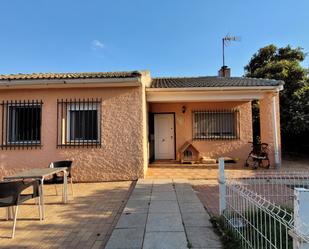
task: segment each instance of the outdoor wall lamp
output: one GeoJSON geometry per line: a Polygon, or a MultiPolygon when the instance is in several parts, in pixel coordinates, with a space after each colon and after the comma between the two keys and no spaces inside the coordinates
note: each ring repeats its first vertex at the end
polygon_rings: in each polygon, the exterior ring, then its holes
{"type": "Polygon", "coordinates": [[[182,107],[182,113],[185,113],[187,109],[187,108],[184,104],[182,107]]]}

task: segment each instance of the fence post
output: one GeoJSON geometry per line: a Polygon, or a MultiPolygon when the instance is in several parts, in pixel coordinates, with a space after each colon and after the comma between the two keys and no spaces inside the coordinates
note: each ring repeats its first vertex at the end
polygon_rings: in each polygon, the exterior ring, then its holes
{"type": "Polygon", "coordinates": [[[225,184],[226,184],[224,168],[224,158],[219,158],[219,175],[218,179],[219,187],[219,214],[222,215],[224,210],[226,209],[226,188],[225,184]]]}
{"type": "MultiPolygon", "coordinates": [[[[294,226],[296,229],[295,233],[307,236],[309,235],[309,226],[308,228],[309,220],[309,211],[308,213],[309,205],[309,189],[301,188],[295,188],[294,193],[294,226]]],[[[309,248],[309,244],[308,243],[304,241],[300,241],[296,235],[294,238],[293,236],[293,249],[307,249],[309,248]]]]}

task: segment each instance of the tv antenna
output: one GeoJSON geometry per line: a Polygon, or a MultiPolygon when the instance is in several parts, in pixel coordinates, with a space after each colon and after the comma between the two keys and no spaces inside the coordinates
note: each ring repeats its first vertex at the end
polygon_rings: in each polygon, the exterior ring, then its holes
{"type": "Polygon", "coordinates": [[[222,53],[223,59],[223,66],[222,66],[224,69],[225,65],[225,46],[229,45],[232,41],[239,41],[242,39],[238,36],[231,36],[228,34],[223,38],[222,39],[222,49],[223,55],[222,53]]]}

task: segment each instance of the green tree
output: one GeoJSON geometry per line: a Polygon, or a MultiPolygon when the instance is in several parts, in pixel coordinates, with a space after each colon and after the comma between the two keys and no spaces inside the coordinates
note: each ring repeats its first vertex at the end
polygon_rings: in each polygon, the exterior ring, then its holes
{"type": "MultiPolygon", "coordinates": [[[[301,62],[305,59],[306,55],[301,47],[293,48],[290,46],[279,48],[272,44],[262,48],[256,53],[253,56],[249,62],[245,67],[245,77],[264,78],[280,80],[285,81],[284,90],[280,92],[280,111],[282,138],[284,142],[289,143],[294,138],[298,140],[309,134],[309,114],[308,105],[309,101],[308,76],[308,70],[302,67],[301,62]]],[[[258,110],[254,104],[253,112],[255,116],[253,120],[257,120],[258,110]]],[[[258,127],[255,124],[254,127],[258,127]]]]}
{"type": "MultiPolygon", "coordinates": [[[[297,130],[299,133],[308,132],[309,132],[309,83],[307,83],[304,87],[298,90],[293,94],[293,98],[295,101],[293,105],[291,107],[291,111],[295,114],[291,117],[292,121],[289,123],[292,124],[298,124],[297,130]]],[[[288,127],[289,130],[293,130],[294,127],[288,127]]],[[[309,136],[305,138],[309,139],[309,136]]]]}

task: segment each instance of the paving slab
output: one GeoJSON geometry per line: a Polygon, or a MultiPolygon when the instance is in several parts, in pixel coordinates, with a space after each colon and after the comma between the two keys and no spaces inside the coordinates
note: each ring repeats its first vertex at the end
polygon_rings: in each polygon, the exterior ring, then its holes
{"type": "Polygon", "coordinates": [[[144,188],[134,189],[132,192],[132,194],[144,194],[149,195],[151,193],[152,189],[152,187],[150,188],[144,188]]]}
{"type": "Polygon", "coordinates": [[[114,229],[114,230],[105,248],[106,249],[119,249],[136,248],[140,248],[142,247],[144,231],[144,228],[131,228],[129,229],[114,229]]]}
{"type": "Polygon", "coordinates": [[[181,195],[177,195],[178,202],[183,203],[201,203],[198,197],[192,192],[191,194],[181,195]]]}
{"type": "Polygon", "coordinates": [[[181,212],[184,213],[202,213],[206,211],[204,207],[201,203],[197,203],[198,202],[194,203],[181,203],[180,208],[181,212]]]}
{"type": "Polygon", "coordinates": [[[152,190],[152,186],[153,184],[151,183],[147,184],[141,183],[143,184],[137,184],[134,189],[133,192],[138,191],[150,191],[152,190]]]}
{"type": "Polygon", "coordinates": [[[188,238],[188,240],[192,246],[192,248],[202,248],[209,249],[218,248],[222,248],[222,246],[220,240],[218,240],[218,237],[210,227],[188,227],[187,226],[186,231],[188,238]]]}
{"type": "Polygon", "coordinates": [[[148,188],[144,188],[134,189],[132,192],[132,194],[150,194],[152,190],[152,187],[148,188]]]}
{"type": "Polygon", "coordinates": [[[209,215],[205,212],[201,213],[182,213],[182,216],[184,224],[186,228],[191,226],[200,227],[212,227],[212,224],[211,224],[209,215]]]}
{"type": "Polygon", "coordinates": [[[151,192],[152,188],[152,185],[148,185],[150,186],[135,187],[132,193],[139,192],[151,192]]]}
{"type": "Polygon", "coordinates": [[[187,241],[186,236],[184,232],[146,232],[143,247],[143,249],[187,249],[187,241]]]}
{"type": "Polygon", "coordinates": [[[150,201],[151,195],[150,193],[132,193],[130,199],[131,200],[141,200],[150,201]]]}
{"type": "Polygon", "coordinates": [[[162,178],[160,179],[153,180],[151,179],[145,179],[148,180],[152,180],[154,184],[170,183],[173,183],[173,179],[169,178],[164,178],[166,179],[162,178]]]}
{"type": "Polygon", "coordinates": [[[171,181],[160,181],[162,182],[158,181],[154,181],[153,184],[153,188],[169,188],[174,186],[174,183],[171,181]]]}
{"type": "Polygon", "coordinates": [[[168,186],[153,186],[152,192],[175,192],[175,191],[172,185],[168,186]]]}
{"type": "Polygon", "coordinates": [[[130,198],[124,210],[125,213],[130,213],[134,212],[147,213],[149,208],[149,204],[150,202],[146,200],[130,200],[130,198]]]}
{"type": "Polygon", "coordinates": [[[133,191],[133,192],[140,191],[151,191],[152,189],[152,185],[154,184],[146,184],[148,185],[143,184],[142,186],[136,185],[133,191]]]}
{"type": "Polygon", "coordinates": [[[166,201],[170,200],[175,201],[177,200],[176,195],[177,194],[173,191],[168,191],[170,192],[153,192],[151,196],[151,200],[157,200],[166,201]]]}
{"type": "Polygon", "coordinates": [[[188,183],[174,183],[174,184],[176,191],[179,190],[192,190],[192,188],[190,184],[188,183]]]}
{"type": "Polygon", "coordinates": [[[184,227],[183,227],[181,214],[179,212],[177,213],[150,213],[148,216],[147,224],[146,228],[146,232],[159,232],[170,231],[175,232],[179,231],[183,232],[184,231],[184,227]]]}
{"type": "Polygon", "coordinates": [[[152,200],[150,205],[149,212],[150,213],[176,213],[180,212],[179,207],[177,201],[166,201],[152,200]]]}
{"type": "Polygon", "coordinates": [[[187,189],[183,188],[181,189],[177,189],[175,190],[178,196],[179,195],[193,195],[194,193],[195,192],[191,190],[193,189],[187,189]]]}
{"type": "Polygon", "coordinates": [[[144,228],[146,224],[147,217],[147,213],[123,213],[120,218],[116,226],[116,228],[140,228],[138,227],[144,228]]]}

